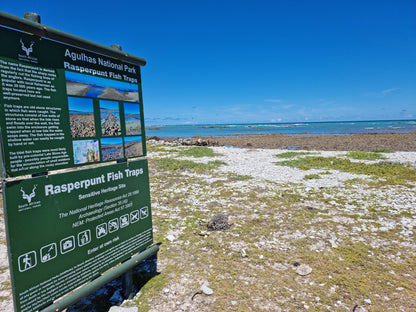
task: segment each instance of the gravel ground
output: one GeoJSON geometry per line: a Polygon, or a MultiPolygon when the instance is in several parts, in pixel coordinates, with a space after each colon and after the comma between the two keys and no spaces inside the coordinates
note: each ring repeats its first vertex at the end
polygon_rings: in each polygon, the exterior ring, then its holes
{"type": "MultiPolygon", "coordinates": [[[[299,193],[306,197],[314,190],[337,188],[337,198],[345,198],[347,203],[340,204],[339,200],[332,200],[330,192],[323,194],[327,197],[325,204],[305,201],[302,205],[313,210],[326,209],[328,205],[332,207],[330,213],[332,219],[338,226],[334,232],[319,229],[319,224],[310,228],[307,233],[302,231],[277,231],[269,237],[260,237],[256,243],[259,249],[290,250],[292,241],[308,237],[316,238],[310,248],[317,250],[336,248],[338,239],[343,236],[364,235],[362,239],[376,248],[384,246],[386,241],[372,234],[396,228],[400,228],[398,244],[416,254],[415,234],[416,222],[416,197],[415,186],[395,186],[381,189],[362,187],[358,184],[344,189],[343,184],[353,179],[372,180],[368,176],[330,170],[329,174],[321,174],[323,170],[315,169],[306,171],[274,164],[280,160],[276,155],[287,151],[273,149],[218,147],[212,147],[215,152],[222,155],[213,158],[225,162],[218,170],[222,174],[232,173],[236,175],[251,176],[249,181],[232,181],[227,185],[240,192],[253,193],[253,189],[263,190],[278,189],[288,189],[294,185],[299,193]],[[342,209],[343,213],[354,213],[365,217],[372,210],[367,198],[369,198],[378,205],[387,207],[392,215],[407,211],[410,216],[392,220],[384,215],[376,218],[377,226],[373,222],[362,220],[355,227],[351,225],[352,220],[338,211],[342,209]],[[321,179],[305,179],[305,175],[320,174],[321,179]],[[348,233],[352,228],[354,233],[348,233]],[[368,234],[370,238],[364,238],[368,234]]],[[[189,288],[190,276],[173,276],[168,285],[163,289],[157,302],[153,302],[151,311],[210,311],[210,305],[214,304],[212,296],[191,301],[189,288]]],[[[171,249],[182,248],[185,242],[178,239],[185,228],[180,227],[163,232],[160,224],[155,224],[166,218],[181,219],[180,207],[171,207],[165,203],[163,197],[152,199],[152,209],[154,216],[156,239],[166,239],[171,249]]],[[[0,284],[0,311],[8,312],[13,310],[3,217],[0,223],[0,284]]],[[[190,189],[189,185],[164,185],[166,194],[186,194],[184,201],[189,203],[190,207],[204,207],[203,211],[210,212],[206,207],[210,202],[204,199],[203,191],[190,189]]],[[[383,154],[385,162],[402,164],[416,169],[416,152],[395,152],[383,154]]],[[[199,178],[210,184],[225,180],[215,174],[197,174],[193,172],[183,172],[177,175],[199,178]]],[[[310,156],[339,157],[346,157],[346,151],[316,151],[310,156]]],[[[338,306],[323,305],[321,309],[329,311],[351,311],[351,306],[341,300],[338,306]]],[[[159,261],[159,270],[163,273],[169,265],[177,265],[174,258],[165,258],[161,251],[159,261]]],[[[230,243],[229,248],[242,253],[251,245],[237,239],[236,242],[230,243]]],[[[269,311],[291,311],[291,309],[279,309],[274,302],[265,300],[262,307],[269,311]]],[[[218,200],[218,204],[226,210],[237,200],[232,195],[227,199],[218,200]]],[[[208,163],[213,157],[179,157],[197,162],[208,163]]],[[[287,263],[273,263],[274,270],[286,272],[288,270],[287,263]]],[[[231,221],[244,228],[243,215],[231,217],[231,221]]],[[[259,205],[251,217],[267,211],[267,205],[259,205]]],[[[149,152],[149,160],[164,156],[165,152],[149,152]]],[[[233,311],[239,311],[237,299],[229,301],[233,311]]],[[[158,192],[160,186],[155,182],[151,182],[152,193],[158,192]]],[[[178,147],[170,145],[162,145],[166,150],[174,152],[178,147]]],[[[361,311],[371,311],[370,299],[365,299],[368,306],[361,311]]],[[[307,310],[310,305],[306,300],[300,310],[307,310]]],[[[391,311],[408,311],[404,302],[403,307],[391,311]]],[[[281,298],[279,302],[284,306],[286,298],[281,298]]],[[[376,161],[362,161],[368,163],[373,163],[376,161]]],[[[134,300],[139,300],[141,293],[134,300]]],[[[320,220],[315,218],[312,223],[320,220]]],[[[409,272],[413,277],[414,271],[409,272]]],[[[206,281],[203,277],[200,282],[206,281]]]]}

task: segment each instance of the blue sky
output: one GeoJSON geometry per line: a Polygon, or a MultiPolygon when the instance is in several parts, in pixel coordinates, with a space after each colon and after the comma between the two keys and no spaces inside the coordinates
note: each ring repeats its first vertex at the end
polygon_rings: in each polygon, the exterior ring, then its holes
{"type": "Polygon", "coordinates": [[[94,112],[93,107],[93,103],[92,99],[88,98],[70,97],[68,97],[68,102],[69,110],[71,111],[84,112],[92,113],[94,112]]]}
{"type": "Polygon", "coordinates": [[[145,58],[148,63],[142,70],[142,80],[145,120],[147,125],[168,124],[320,121],[398,119],[416,119],[416,0],[369,1],[363,0],[312,1],[308,0],[254,1],[181,0],[137,1],[130,0],[119,2],[107,1],[1,1],[0,10],[19,16],[26,12],[34,11],[40,14],[44,24],[107,45],[120,44],[126,52],[145,58]]]}
{"type": "Polygon", "coordinates": [[[117,101],[101,100],[100,101],[100,109],[108,110],[113,111],[119,112],[119,105],[117,101]]]}
{"type": "Polygon", "coordinates": [[[126,115],[129,114],[136,115],[140,115],[140,106],[137,104],[128,103],[124,103],[124,112],[126,115]]]}

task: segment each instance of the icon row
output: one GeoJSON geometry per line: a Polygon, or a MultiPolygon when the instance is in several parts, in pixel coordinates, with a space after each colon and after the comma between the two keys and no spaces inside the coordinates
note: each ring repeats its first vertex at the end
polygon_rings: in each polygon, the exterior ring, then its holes
{"type": "MultiPolygon", "coordinates": [[[[96,238],[100,239],[100,238],[105,237],[108,233],[112,233],[131,224],[138,222],[141,219],[146,219],[149,215],[149,211],[147,206],[142,208],[139,210],[135,210],[118,218],[115,218],[105,223],[100,224],[96,226],[96,238]]],[[[77,234],[77,239],[73,236],[66,237],[59,242],[59,249],[61,254],[65,254],[72,251],[76,248],[76,244],[81,247],[90,243],[92,238],[91,235],[91,231],[88,229],[77,234]]],[[[30,251],[18,257],[19,272],[24,272],[37,266],[37,255],[36,251],[30,251]]],[[[55,242],[42,247],[40,250],[40,259],[42,263],[50,261],[58,256],[58,246],[55,242]]]]}

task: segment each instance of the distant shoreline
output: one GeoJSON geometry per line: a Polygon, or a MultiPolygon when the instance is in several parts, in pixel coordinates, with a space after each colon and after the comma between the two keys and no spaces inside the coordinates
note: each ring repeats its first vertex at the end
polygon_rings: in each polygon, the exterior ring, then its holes
{"type": "Polygon", "coordinates": [[[262,136],[270,134],[296,136],[319,136],[342,135],[364,134],[375,133],[409,133],[416,132],[416,120],[390,120],[388,121],[354,121],[332,122],[309,122],[287,123],[263,123],[241,124],[201,124],[193,125],[189,124],[185,125],[163,125],[159,126],[155,125],[145,127],[147,136],[156,136],[162,138],[189,138],[197,136],[202,137],[223,137],[262,136]]]}
{"type": "Polygon", "coordinates": [[[336,151],[368,151],[384,149],[395,151],[416,151],[416,132],[408,133],[362,133],[330,134],[326,133],[321,135],[314,133],[301,133],[273,134],[242,136],[196,136],[188,139],[148,137],[148,140],[161,140],[171,142],[178,142],[178,144],[187,145],[227,146],[274,149],[309,150],[336,151]]]}

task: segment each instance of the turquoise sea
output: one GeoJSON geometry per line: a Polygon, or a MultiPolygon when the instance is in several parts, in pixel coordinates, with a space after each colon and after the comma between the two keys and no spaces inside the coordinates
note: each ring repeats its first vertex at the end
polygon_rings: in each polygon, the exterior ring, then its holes
{"type": "Polygon", "coordinates": [[[296,136],[309,135],[345,135],[359,133],[403,133],[416,132],[416,120],[391,120],[387,121],[353,121],[331,122],[306,122],[284,123],[268,123],[246,124],[218,124],[196,125],[176,125],[146,126],[146,137],[156,136],[160,138],[190,138],[196,136],[250,136],[270,134],[280,134],[296,136]]]}

